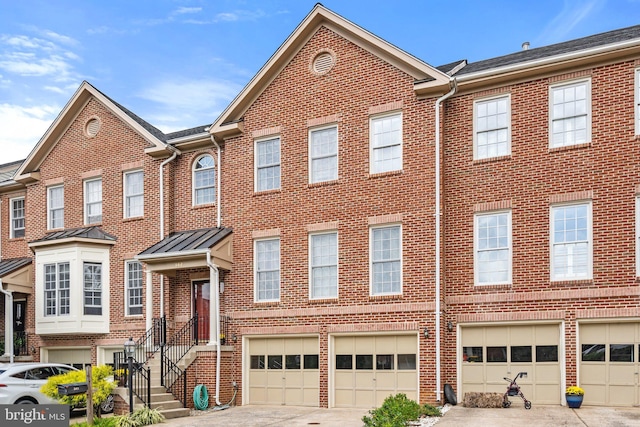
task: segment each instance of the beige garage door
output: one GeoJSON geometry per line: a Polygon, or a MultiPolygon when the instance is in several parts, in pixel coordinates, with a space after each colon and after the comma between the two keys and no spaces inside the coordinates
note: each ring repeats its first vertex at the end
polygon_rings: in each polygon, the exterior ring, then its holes
{"type": "Polygon", "coordinates": [[[257,404],[303,406],[319,407],[319,346],[317,337],[298,337],[294,338],[254,338],[249,340],[248,361],[249,370],[248,381],[248,403],[257,404]]]}
{"type": "Polygon", "coordinates": [[[551,325],[525,325],[466,327],[461,328],[462,335],[461,362],[462,389],[459,395],[463,399],[465,392],[505,392],[508,384],[503,377],[513,378],[520,372],[527,372],[527,377],[516,380],[527,399],[538,404],[561,404],[562,398],[560,364],[560,324],[551,325]]]}
{"type": "Polygon", "coordinates": [[[579,328],[581,353],[579,371],[580,386],[585,389],[584,405],[631,406],[640,404],[639,397],[639,381],[640,365],[639,361],[640,345],[640,323],[611,323],[609,324],[581,324],[579,328]]]}
{"type": "Polygon", "coordinates": [[[46,349],[46,360],[49,362],[61,363],[73,366],[79,369],[83,369],[84,366],[91,364],[91,349],[46,349]]]}
{"type": "Polygon", "coordinates": [[[387,396],[398,393],[405,393],[409,399],[418,400],[417,335],[405,335],[399,336],[385,335],[381,336],[335,337],[333,357],[334,398],[333,407],[345,407],[368,408],[379,407],[387,396]]]}

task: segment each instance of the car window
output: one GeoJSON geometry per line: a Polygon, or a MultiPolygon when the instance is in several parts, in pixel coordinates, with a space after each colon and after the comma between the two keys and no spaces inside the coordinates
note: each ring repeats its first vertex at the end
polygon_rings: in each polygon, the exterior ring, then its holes
{"type": "Polygon", "coordinates": [[[24,379],[25,377],[26,371],[22,371],[11,375],[12,378],[20,379],[24,379]]]}
{"type": "Polygon", "coordinates": [[[27,373],[26,378],[26,379],[37,380],[45,380],[47,379],[54,374],[50,367],[40,367],[29,370],[27,373]]]}
{"type": "Polygon", "coordinates": [[[62,367],[58,366],[57,367],[53,367],[53,369],[59,371],[55,374],[58,375],[65,374],[71,371],[72,369],[66,367],[62,367]]]}

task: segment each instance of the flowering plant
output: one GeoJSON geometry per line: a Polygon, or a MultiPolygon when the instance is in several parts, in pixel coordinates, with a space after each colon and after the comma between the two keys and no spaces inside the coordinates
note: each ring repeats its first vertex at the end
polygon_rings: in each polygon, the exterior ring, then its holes
{"type": "Polygon", "coordinates": [[[566,395],[572,395],[581,396],[585,394],[584,389],[581,388],[577,386],[570,386],[566,388],[566,395]]]}

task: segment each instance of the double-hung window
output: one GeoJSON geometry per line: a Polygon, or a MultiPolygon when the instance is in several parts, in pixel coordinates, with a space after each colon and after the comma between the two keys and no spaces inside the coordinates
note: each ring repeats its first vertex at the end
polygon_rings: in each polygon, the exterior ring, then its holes
{"type": "Polygon", "coordinates": [[[482,159],[504,156],[510,154],[510,100],[509,96],[501,96],[501,97],[476,101],[474,104],[474,159],[482,159]]]}
{"type": "Polygon", "coordinates": [[[310,148],[310,183],[314,183],[334,180],[338,179],[338,151],[337,126],[310,130],[309,134],[310,148]]]}
{"type": "Polygon", "coordinates": [[[10,216],[11,238],[17,238],[24,237],[25,233],[25,200],[24,196],[19,198],[15,198],[10,200],[10,216]]]}
{"type": "Polygon", "coordinates": [[[398,170],[402,169],[402,113],[395,113],[387,115],[374,117],[370,118],[370,173],[374,174],[398,170]]]}
{"type": "Polygon", "coordinates": [[[402,272],[401,267],[401,229],[400,225],[394,225],[381,227],[371,228],[370,232],[371,246],[370,262],[371,280],[371,295],[399,294],[402,292],[401,285],[401,276],[402,272]]]}
{"type": "Polygon", "coordinates": [[[590,279],[592,274],[591,261],[592,252],[591,243],[591,203],[582,203],[578,204],[553,206],[551,207],[551,280],[571,280],[590,279]]]}
{"type": "Polygon", "coordinates": [[[255,300],[259,302],[266,301],[278,301],[280,298],[280,238],[261,240],[255,241],[255,281],[256,285],[255,294],[255,300]]]}
{"type": "Polygon", "coordinates": [[[338,279],[337,232],[330,232],[332,233],[314,234],[309,236],[310,245],[310,268],[311,272],[310,295],[310,299],[338,298],[338,279]]]}
{"type": "Polygon", "coordinates": [[[215,164],[212,155],[203,155],[197,159],[193,166],[193,176],[192,180],[193,186],[193,205],[200,205],[214,203],[215,193],[215,164]]]}
{"type": "Polygon", "coordinates": [[[280,189],[281,175],[281,150],[280,137],[275,137],[255,142],[255,159],[256,169],[255,173],[256,179],[255,188],[256,192],[280,189]]]}
{"type": "Polygon", "coordinates": [[[83,280],[84,284],[83,288],[84,294],[84,315],[102,315],[102,263],[83,262],[83,266],[83,280]]]}
{"type": "Polygon", "coordinates": [[[569,146],[589,142],[591,137],[591,129],[590,80],[569,83],[550,87],[550,148],[569,146]]]}
{"type": "Polygon", "coordinates": [[[143,171],[132,171],[124,173],[124,217],[127,218],[140,217],[144,215],[144,178],[143,171]]]}
{"type": "Polygon", "coordinates": [[[476,214],[475,219],[475,281],[477,285],[498,284],[507,284],[511,283],[511,212],[493,212],[491,213],[476,214]]]}
{"type": "Polygon", "coordinates": [[[85,225],[93,224],[102,222],[102,179],[93,179],[84,181],[85,218],[85,225]]]}
{"type": "Polygon", "coordinates": [[[48,229],[58,229],[64,227],[64,188],[61,184],[60,186],[49,187],[47,190],[48,194],[48,229]]]}
{"type": "Polygon", "coordinates": [[[128,261],[125,263],[126,303],[126,315],[130,316],[143,314],[143,274],[142,265],[136,261],[128,261]]]}
{"type": "Polygon", "coordinates": [[[62,263],[44,264],[44,316],[61,316],[70,314],[70,273],[69,262],[62,263]]]}

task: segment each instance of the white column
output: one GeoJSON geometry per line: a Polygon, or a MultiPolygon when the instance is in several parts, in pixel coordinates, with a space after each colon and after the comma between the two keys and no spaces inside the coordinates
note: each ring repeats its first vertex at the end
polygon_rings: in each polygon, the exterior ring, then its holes
{"type": "Polygon", "coordinates": [[[146,272],[146,316],[145,314],[146,320],[146,330],[148,330],[152,327],[153,323],[153,297],[152,276],[152,272],[147,269],[146,272]]]}
{"type": "Polygon", "coordinates": [[[2,283],[0,280],[0,288],[1,292],[5,294],[5,355],[10,357],[10,361],[12,364],[14,360],[13,358],[14,354],[13,349],[13,297],[12,292],[2,289],[2,283]]]}

